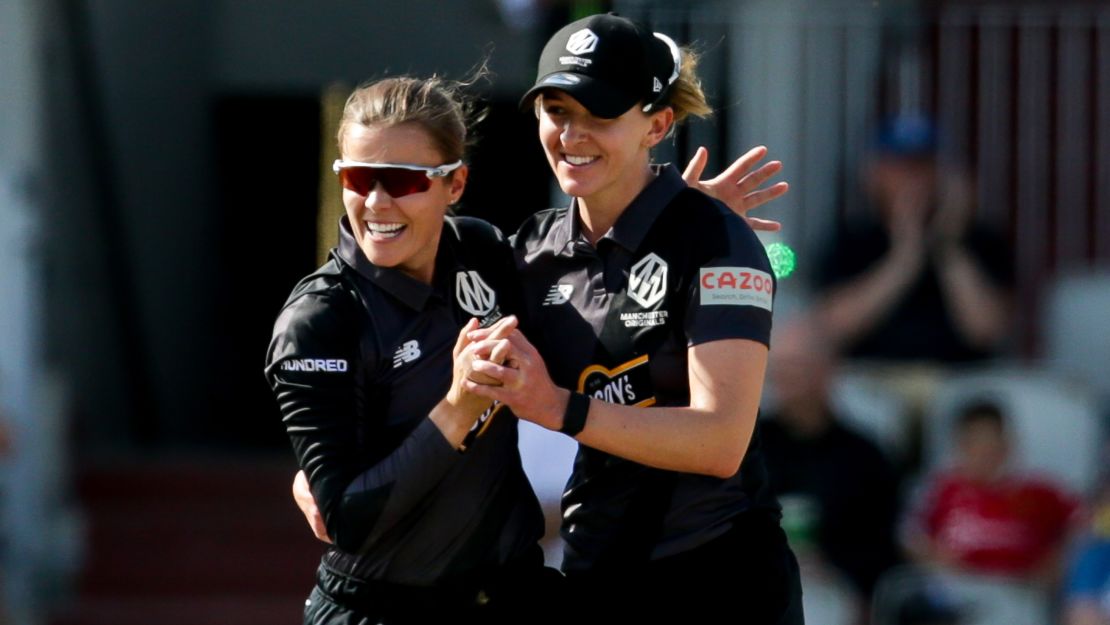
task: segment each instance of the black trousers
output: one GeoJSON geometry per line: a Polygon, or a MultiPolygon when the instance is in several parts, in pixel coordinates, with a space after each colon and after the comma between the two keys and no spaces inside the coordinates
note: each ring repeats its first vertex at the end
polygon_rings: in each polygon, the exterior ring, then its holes
{"type": "Polygon", "coordinates": [[[322,563],[317,571],[317,582],[305,604],[304,625],[422,625],[448,622],[454,625],[502,625],[532,623],[544,624],[557,622],[557,614],[547,607],[563,605],[564,579],[558,571],[544,567],[542,554],[537,547],[536,552],[523,560],[479,576],[433,587],[423,587],[360,579],[338,572],[322,563]]]}
{"type": "Polygon", "coordinates": [[[684,553],[623,568],[567,575],[568,589],[573,601],[568,623],[605,623],[667,624],[734,623],[748,625],[803,625],[799,568],[776,518],[762,512],[749,512],[740,515],[728,533],[706,544],[684,553]]]}

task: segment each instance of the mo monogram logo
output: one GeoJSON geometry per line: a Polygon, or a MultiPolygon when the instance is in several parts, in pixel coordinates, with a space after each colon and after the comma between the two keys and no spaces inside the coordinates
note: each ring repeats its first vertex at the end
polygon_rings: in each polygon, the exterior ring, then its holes
{"type": "Polygon", "coordinates": [[[477,317],[482,317],[492,312],[496,303],[496,293],[487,285],[476,271],[458,271],[456,278],[456,295],[460,307],[467,312],[477,317]]]}
{"type": "Polygon", "coordinates": [[[654,253],[650,253],[631,267],[628,288],[628,296],[645,308],[652,307],[662,300],[666,293],[668,268],[667,263],[654,253]]]}

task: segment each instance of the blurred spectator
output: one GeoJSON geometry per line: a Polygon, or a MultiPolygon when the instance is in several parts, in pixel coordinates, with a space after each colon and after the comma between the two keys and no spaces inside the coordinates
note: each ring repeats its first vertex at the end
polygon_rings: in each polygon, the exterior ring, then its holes
{"type": "Polygon", "coordinates": [[[832,340],[850,357],[900,361],[959,362],[983,358],[995,353],[1009,333],[1008,296],[1012,282],[1012,257],[1005,242],[973,220],[975,189],[969,176],[938,169],[935,153],[937,132],[932,122],[922,117],[903,116],[890,119],[882,125],[871,158],[862,166],[861,181],[870,205],[867,211],[845,211],[849,221],[843,226],[816,275],[816,287],[821,294],[820,317],[832,340]]]}
{"type": "Polygon", "coordinates": [[[1080,545],[1071,564],[1064,595],[1065,625],[1110,625],[1110,473],[1104,479],[1092,505],[1093,511],[1089,532],[1080,545]]]}
{"type": "Polygon", "coordinates": [[[1063,549],[1078,508],[1078,500],[1055,485],[1043,480],[1013,474],[1008,467],[1010,444],[1005,417],[995,403],[975,401],[961,411],[954,429],[956,459],[955,466],[933,478],[908,525],[907,547],[919,561],[938,565],[946,571],[999,576],[1046,586],[1056,581],[1061,570],[1063,549]]]}
{"type": "Polygon", "coordinates": [[[894,531],[898,513],[898,477],[884,455],[872,441],[850,428],[835,414],[829,400],[829,385],[834,365],[832,353],[812,323],[793,322],[775,335],[769,371],[777,400],[777,411],[762,419],[760,427],[771,485],[784,507],[783,527],[787,530],[792,546],[804,562],[830,565],[846,579],[862,601],[868,598],[879,575],[898,561],[894,531]]]}

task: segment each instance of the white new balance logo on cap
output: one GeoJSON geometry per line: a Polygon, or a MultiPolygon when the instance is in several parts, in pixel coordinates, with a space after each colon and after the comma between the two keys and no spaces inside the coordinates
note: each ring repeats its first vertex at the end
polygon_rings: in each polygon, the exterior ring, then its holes
{"type": "Polygon", "coordinates": [[[596,34],[587,28],[573,33],[568,39],[566,48],[571,54],[578,55],[588,54],[594,51],[599,40],[596,34]]]}
{"type": "Polygon", "coordinates": [[[653,92],[658,93],[662,91],[663,87],[662,83],[657,77],[653,77],[653,92]]]}

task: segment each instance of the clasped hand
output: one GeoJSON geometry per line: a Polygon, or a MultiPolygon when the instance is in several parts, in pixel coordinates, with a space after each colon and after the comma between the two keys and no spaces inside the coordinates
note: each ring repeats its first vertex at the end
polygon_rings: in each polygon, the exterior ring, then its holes
{"type": "Polygon", "coordinates": [[[508,333],[495,326],[477,330],[469,324],[460,334],[459,343],[462,347],[456,360],[456,367],[465,371],[465,379],[461,385],[462,390],[469,394],[500,402],[508,406],[519,417],[550,429],[560,428],[569,392],[556,386],[547,371],[544,361],[536,349],[515,326],[508,333]]]}

